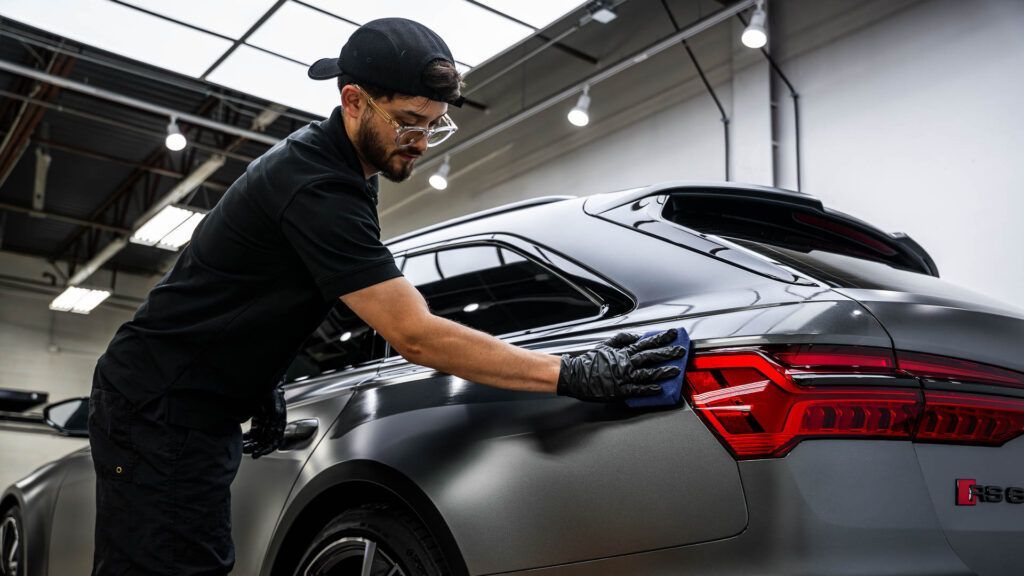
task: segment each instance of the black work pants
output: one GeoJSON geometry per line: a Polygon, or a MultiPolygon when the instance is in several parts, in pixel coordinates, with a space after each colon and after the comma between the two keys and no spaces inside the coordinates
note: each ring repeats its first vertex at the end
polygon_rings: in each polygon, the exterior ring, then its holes
{"type": "Polygon", "coordinates": [[[93,576],[140,575],[211,576],[228,574],[234,565],[234,549],[231,537],[230,485],[236,475],[241,455],[241,432],[238,426],[228,432],[215,433],[173,425],[163,420],[159,402],[140,407],[134,406],[96,371],[90,400],[89,433],[96,476],[96,519],[93,576]]]}

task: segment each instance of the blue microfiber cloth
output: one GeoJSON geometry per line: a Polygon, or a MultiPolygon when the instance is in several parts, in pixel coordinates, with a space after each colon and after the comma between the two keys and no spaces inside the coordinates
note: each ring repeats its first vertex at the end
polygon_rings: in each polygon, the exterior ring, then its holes
{"type": "MultiPolygon", "coordinates": [[[[686,365],[691,353],[690,339],[684,327],[677,327],[677,338],[666,346],[680,346],[686,348],[686,354],[681,358],[658,364],[654,367],[669,366],[674,365],[680,369],[679,375],[671,379],[658,382],[662,387],[661,395],[629,398],[625,401],[628,406],[635,408],[641,407],[674,406],[678,404],[680,400],[686,365]]],[[[663,332],[659,330],[645,333],[645,337],[663,332]]]]}

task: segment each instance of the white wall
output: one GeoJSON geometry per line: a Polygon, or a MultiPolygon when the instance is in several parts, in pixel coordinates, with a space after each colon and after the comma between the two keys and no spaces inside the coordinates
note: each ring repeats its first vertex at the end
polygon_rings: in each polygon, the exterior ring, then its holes
{"type": "MultiPolygon", "coordinates": [[[[51,401],[73,396],[87,395],[91,385],[92,369],[119,325],[132,317],[131,303],[143,296],[156,279],[119,275],[115,295],[132,297],[130,301],[114,298],[87,315],[51,311],[47,308],[54,294],[10,279],[14,277],[30,280],[43,280],[42,273],[53,270],[44,260],[0,252],[0,265],[4,278],[0,283],[0,388],[26,389],[49,392],[51,401]]],[[[101,286],[110,281],[104,272],[91,277],[89,283],[101,286]]]]}
{"type": "MultiPolygon", "coordinates": [[[[821,198],[827,205],[867,220],[884,230],[908,232],[934,256],[943,278],[1016,305],[1024,307],[1024,260],[1016,253],[1024,244],[1024,228],[1016,224],[1024,215],[1024,113],[1024,33],[1024,3],[1019,0],[934,0],[930,1],[772,0],[774,54],[800,94],[803,156],[803,190],[821,198]]],[[[424,197],[383,215],[382,226],[386,236],[486,207],[544,194],[590,194],[671,179],[723,179],[722,131],[718,111],[705,93],[692,91],[685,102],[667,102],[643,118],[606,130],[596,113],[590,128],[601,135],[585,143],[568,142],[531,155],[550,159],[523,163],[521,173],[483,190],[461,190],[455,178],[442,203],[436,196],[424,197]]],[[[736,42],[731,78],[712,82],[732,120],[734,180],[795,187],[791,102],[782,84],[773,86],[777,102],[774,139],[778,145],[774,171],[769,159],[772,147],[771,112],[765,68],[736,42]]]]}
{"type": "MultiPolygon", "coordinates": [[[[50,402],[89,394],[94,365],[119,325],[131,318],[133,305],[157,279],[119,275],[114,298],[87,315],[49,311],[48,306],[57,291],[14,280],[43,281],[42,272],[53,272],[52,267],[44,260],[0,252],[0,383],[0,387],[48,392],[50,402]]],[[[21,427],[0,425],[0,490],[42,464],[85,445],[82,439],[59,437],[51,433],[24,431],[21,427]]],[[[109,285],[109,274],[99,273],[88,282],[98,286],[109,285]]]]}
{"type": "MultiPolygon", "coordinates": [[[[1024,95],[1024,3],[1019,0],[938,0],[918,3],[858,31],[788,58],[782,65],[801,95],[804,190],[821,198],[829,206],[856,215],[888,231],[905,231],[925,247],[936,261],[943,278],[1024,308],[1024,260],[1018,252],[1024,245],[1024,161],[1024,95]]],[[[783,101],[779,125],[788,129],[780,134],[780,185],[794,186],[791,105],[783,101]]],[[[811,3],[785,1],[783,15],[810,7],[811,3]]]]}

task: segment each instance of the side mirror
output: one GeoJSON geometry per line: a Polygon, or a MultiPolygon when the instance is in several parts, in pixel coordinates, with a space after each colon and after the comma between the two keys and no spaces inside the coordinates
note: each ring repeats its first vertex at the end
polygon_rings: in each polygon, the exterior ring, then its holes
{"type": "Polygon", "coordinates": [[[45,406],[43,417],[46,423],[60,434],[69,436],[82,437],[88,437],[88,423],[89,403],[88,398],[73,398],[45,406]]]}

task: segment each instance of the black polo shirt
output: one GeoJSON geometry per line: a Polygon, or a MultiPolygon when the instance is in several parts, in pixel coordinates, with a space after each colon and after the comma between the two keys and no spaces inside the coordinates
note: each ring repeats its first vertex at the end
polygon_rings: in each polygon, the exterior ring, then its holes
{"type": "Polygon", "coordinates": [[[252,415],[256,405],[278,381],[305,338],[315,330],[340,296],[401,275],[388,249],[381,243],[377,211],[377,177],[366,180],[337,108],[329,119],[301,128],[251,163],[199,226],[171,271],[155,286],[132,320],[121,326],[97,366],[99,373],[138,406],[161,398],[168,421],[191,427],[210,428],[244,421],[252,415]]]}

